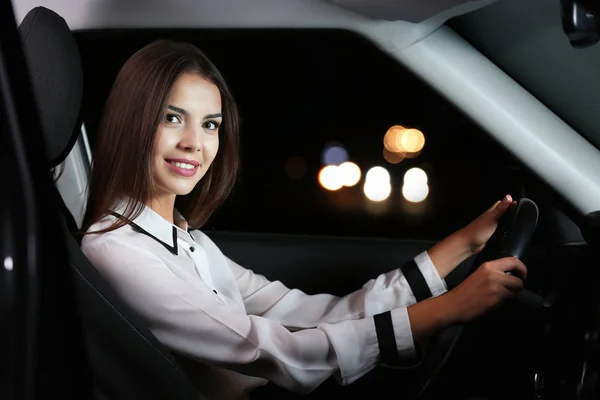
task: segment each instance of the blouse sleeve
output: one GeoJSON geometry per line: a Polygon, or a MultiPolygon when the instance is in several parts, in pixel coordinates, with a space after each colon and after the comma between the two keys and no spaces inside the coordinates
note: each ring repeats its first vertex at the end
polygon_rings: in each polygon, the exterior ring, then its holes
{"type": "MultiPolygon", "coordinates": [[[[415,296],[402,268],[393,270],[367,282],[359,289],[348,295],[341,297],[325,294],[309,295],[298,289],[289,289],[279,281],[270,281],[265,277],[241,266],[231,260],[227,259],[249,314],[258,315],[278,322],[291,329],[301,329],[315,327],[322,323],[335,323],[369,317],[387,311],[408,306],[416,302],[415,296]]],[[[415,263],[432,296],[437,296],[447,291],[447,287],[438,274],[427,252],[421,253],[408,263],[415,263]]],[[[404,320],[401,324],[408,325],[408,320],[404,320]]]]}
{"type": "MultiPolygon", "coordinates": [[[[265,378],[287,389],[303,393],[309,392],[332,375],[342,384],[349,384],[371,370],[380,359],[374,321],[373,317],[342,319],[342,313],[326,322],[319,322],[315,327],[292,332],[276,319],[268,318],[266,309],[261,315],[248,315],[240,308],[225,304],[209,291],[198,291],[189,283],[173,274],[163,261],[151,251],[131,243],[103,237],[83,246],[82,250],[122,297],[147,323],[150,329],[163,344],[174,351],[207,364],[215,365],[249,375],[265,378]]],[[[390,312],[399,354],[413,355],[414,349],[406,307],[399,307],[390,312]]],[[[386,283],[379,278],[369,285],[383,289],[386,283]]],[[[246,297],[251,299],[250,286],[246,285],[246,297]]],[[[325,316],[328,307],[321,307],[325,316]]],[[[392,274],[389,279],[399,278],[392,274]]],[[[343,307],[354,309],[350,304],[343,307]]],[[[252,277],[253,282],[261,278],[252,277]]]]}

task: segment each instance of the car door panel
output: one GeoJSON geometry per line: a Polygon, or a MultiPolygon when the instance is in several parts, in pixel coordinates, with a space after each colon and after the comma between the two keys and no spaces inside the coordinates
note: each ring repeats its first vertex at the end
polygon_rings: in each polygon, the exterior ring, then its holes
{"type": "MultiPolygon", "coordinates": [[[[431,247],[436,242],[398,239],[332,237],[300,235],[240,233],[208,231],[206,232],[228,257],[244,267],[264,275],[271,280],[280,280],[289,287],[297,288],[313,294],[325,292],[341,296],[360,288],[364,283],[382,273],[398,268],[421,252],[431,247]]],[[[472,260],[468,259],[447,280],[450,288],[457,284],[472,260]]]]}

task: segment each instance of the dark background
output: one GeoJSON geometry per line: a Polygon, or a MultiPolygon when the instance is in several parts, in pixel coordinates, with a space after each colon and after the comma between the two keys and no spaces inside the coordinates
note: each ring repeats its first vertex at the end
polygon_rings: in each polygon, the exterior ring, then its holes
{"type": "Polygon", "coordinates": [[[469,222],[507,193],[519,196],[522,169],[519,164],[496,142],[452,105],[389,56],[356,34],[338,30],[234,30],[174,30],[163,31],[125,30],[76,32],[85,70],[84,119],[93,151],[96,127],[113,80],[124,62],[136,51],[154,39],[169,38],[192,42],[205,52],[223,73],[239,105],[242,116],[242,174],[233,194],[205,226],[206,230],[382,237],[438,240],[469,222]],[[323,147],[332,141],[343,144],[351,159],[363,170],[363,180],[354,187],[331,192],[322,188],[317,181],[323,147]],[[427,140],[418,157],[393,165],[383,159],[383,136],[389,127],[395,124],[422,130],[427,140]],[[365,199],[362,189],[365,171],[376,165],[384,166],[392,174],[392,194],[387,201],[377,205],[365,199]],[[403,173],[412,166],[423,168],[429,175],[430,195],[422,204],[412,204],[403,199],[401,192],[403,173]],[[285,173],[285,161],[294,156],[300,156],[306,161],[307,171],[302,179],[292,180],[285,173]]]}

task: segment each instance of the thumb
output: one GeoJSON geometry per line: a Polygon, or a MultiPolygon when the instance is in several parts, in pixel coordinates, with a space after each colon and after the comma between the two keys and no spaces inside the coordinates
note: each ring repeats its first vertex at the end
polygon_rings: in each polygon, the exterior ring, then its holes
{"type": "Polygon", "coordinates": [[[496,210],[497,208],[502,202],[501,200],[498,200],[485,212],[490,213],[496,210]]]}
{"type": "Polygon", "coordinates": [[[492,211],[495,215],[496,218],[500,218],[512,205],[516,203],[517,202],[514,202],[511,195],[507,194],[502,200],[497,202],[492,210],[492,211]]]}

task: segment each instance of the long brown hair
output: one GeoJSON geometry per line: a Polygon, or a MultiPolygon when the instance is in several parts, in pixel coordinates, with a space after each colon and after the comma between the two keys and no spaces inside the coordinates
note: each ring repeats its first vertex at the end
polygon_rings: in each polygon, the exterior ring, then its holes
{"type": "Polygon", "coordinates": [[[110,227],[93,233],[107,232],[119,228],[140,215],[146,203],[153,197],[153,191],[151,161],[156,133],[164,110],[164,104],[175,81],[183,73],[194,72],[218,87],[221,95],[223,120],[219,132],[219,151],[209,170],[183,202],[178,197],[178,209],[180,204],[186,205],[185,209],[180,209],[192,229],[200,228],[230,193],[235,182],[239,165],[239,113],[235,102],[221,74],[209,59],[197,48],[190,44],[159,39],[147,45],[135,53],[124,65],[118,74],[108,97],[96,142],[86,209],[82,225],[82,234],[109,212],[111,207],[124,197],[128,199],[123,217],[110,227]]]}

